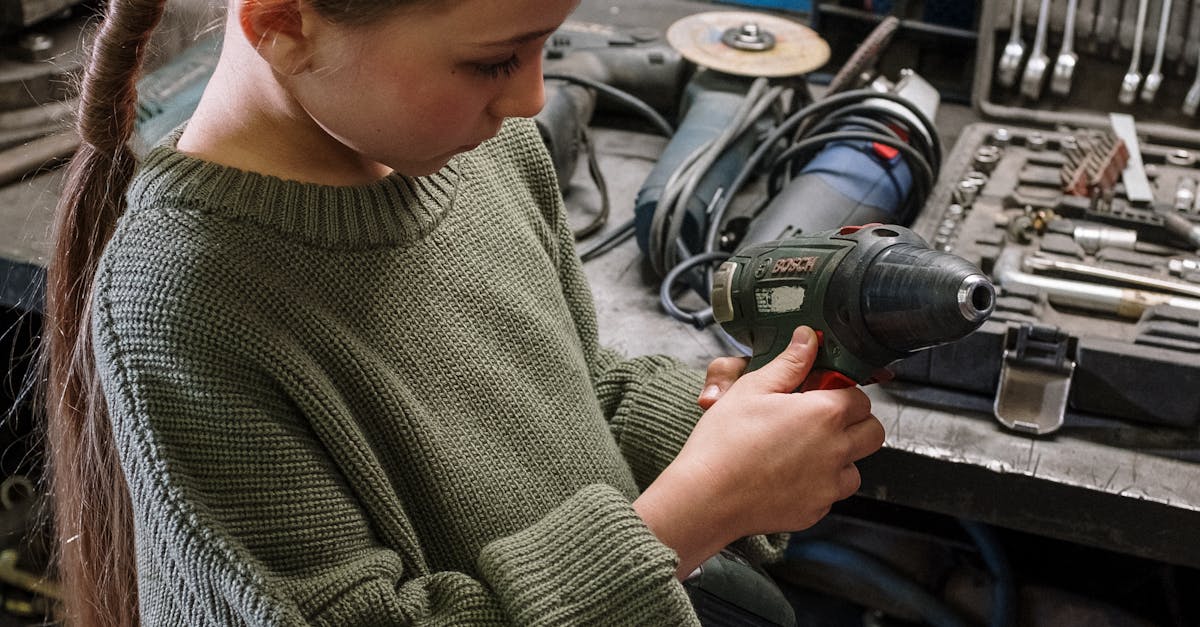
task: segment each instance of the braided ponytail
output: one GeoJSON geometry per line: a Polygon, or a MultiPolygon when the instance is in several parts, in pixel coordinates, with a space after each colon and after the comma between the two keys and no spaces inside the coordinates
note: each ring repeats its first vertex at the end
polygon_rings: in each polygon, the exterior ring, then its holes
{"type": "Polygon", "coordinates": [[[131,504],[98,383],[91,344],[90,319],[92,284],[98,260],[125,206],[124,195],[136,168],[136,160],[128,145],[136,120],[136,84],[150,36],[163,15],[165,0],[109,0],[104,19],[95,37],[91,57],[82,80],[77,128],[82,144],[69,165],[55,215],[53,254],[47,269],[44,361],[46,369],[47,448],[56,532],[59,539],[59,568],[68,623],[86,625],[135,625],[138,621],[136,578],[131,504]]]}

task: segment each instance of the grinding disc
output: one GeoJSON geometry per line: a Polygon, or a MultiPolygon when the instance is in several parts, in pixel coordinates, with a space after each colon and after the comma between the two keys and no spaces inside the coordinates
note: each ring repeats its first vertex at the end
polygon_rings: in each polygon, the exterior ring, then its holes
{"type": "Polygon", "coordinates": [[[807,73],[824,65],[830,57],[830,46],[812,29],[784,18],[762,13],[739,11],[720,11],[694,14],[679,20],[670,26],[667,32],[668,42],[686,59],[696,64],[718,71],[741,76],[782,77],[807,73]]]}

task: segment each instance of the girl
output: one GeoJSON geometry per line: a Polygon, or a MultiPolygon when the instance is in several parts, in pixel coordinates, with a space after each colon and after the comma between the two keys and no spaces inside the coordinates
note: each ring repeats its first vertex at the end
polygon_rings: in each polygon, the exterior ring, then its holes
{"type": "Polygon", "coordinates": [[[806,528],[860,485],[854,462],[881,446],[883,431],[859,389],[791,394],[806,375],[817,347],[811,330],[799,329],[784,355],[740,379],[741,360],[716,360],[705,378],[664,357],[623,360],[597,345],[594,315],[548,158],[530,120],[542,105],[541,48],[578,0],[232,0],[221,59],[194,117],[136,167],[128,150],[142,51],[163,9],[159,0],[111,0],[85,77],[79,125],[83,146],[73,162],[57,218],[57,247],[48,278],[49,444],[69,618],[85,625],[372,624],[693,624],[697,620],[679,580],[725,545],[745,536],[806,528]]]}

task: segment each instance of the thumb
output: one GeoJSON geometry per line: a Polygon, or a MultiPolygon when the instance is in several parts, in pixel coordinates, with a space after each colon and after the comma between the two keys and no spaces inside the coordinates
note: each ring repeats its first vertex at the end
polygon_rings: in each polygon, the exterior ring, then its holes
{"type": "Polygon", "coordinates": [[[789,345],[778,355],[749,376],[753,375],[754,384],[760,391],[790,393],[797,390],[808,375],[815,360],[818,347],[816,336],[809,326],[800,326],[793,333],[789,345]]]}

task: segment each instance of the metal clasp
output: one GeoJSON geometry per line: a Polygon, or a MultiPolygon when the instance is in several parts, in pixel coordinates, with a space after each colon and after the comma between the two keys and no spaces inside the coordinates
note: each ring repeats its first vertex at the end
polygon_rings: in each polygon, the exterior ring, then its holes
{"type": "Polygon", "coordinates": [[[994,405],[994,415],[1002,425],[1012,430],[1035,435],[1053,433],[1063,426],[1072,377],[1076,363],[1077,340],[1053,327],[1036,326],[1028,323],[1008,328],[1005,338],[1005,350],[994,405]]]}

